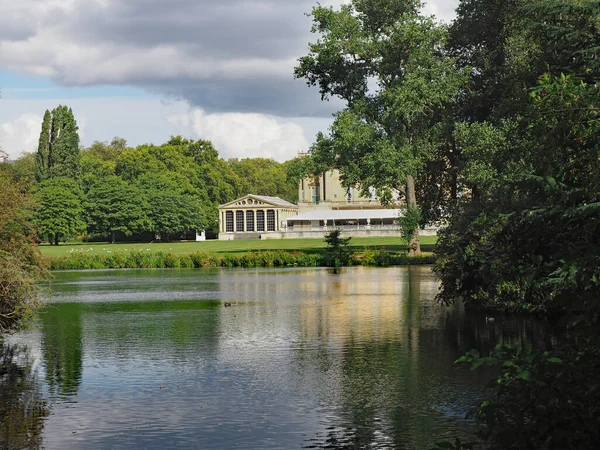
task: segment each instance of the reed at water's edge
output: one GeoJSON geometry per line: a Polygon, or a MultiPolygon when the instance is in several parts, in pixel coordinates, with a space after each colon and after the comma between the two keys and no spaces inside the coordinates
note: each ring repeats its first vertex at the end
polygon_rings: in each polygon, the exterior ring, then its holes
{"type": "MultiPolygon", "coordinates": [[[[258,251],[239,254],[221,254],[199,252],[179,254],[167,252],[134,251],[118,252],[107,254],[95,254],[75,253],[69,256],[49,258],[51,270],[121,269],[126,268],[189,268],[212,267],[283,267],[288,266],[311,267],[326,266],[324,255],[317,253],[313,253],[278,251],[258,251]]],[[[368,250],[354,253],[349,264],[382,267],[400,265],[431,264],[434,258],[432,254],[424,254],[416,257],[388,252],[384,249],[368,250]]]]}

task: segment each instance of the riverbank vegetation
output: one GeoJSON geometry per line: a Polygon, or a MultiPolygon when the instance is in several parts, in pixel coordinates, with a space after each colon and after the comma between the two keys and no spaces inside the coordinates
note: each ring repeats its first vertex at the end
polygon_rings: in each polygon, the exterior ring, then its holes
{"type": "MultiPolygon", "coordinates": [[[[285,239],[283,240],[250,240],[226,241],[181,242],[150,244],[82,244],[62,246],[40,246],[42,253],[48,260],[52,270],[66,270],[142,268],[248,267],[291,266],[328,266],[332,263],[326,239],[285,239]]],[[[397,265],[428,264],[433,263],[433,249],[437,238],[433,236],[422,237],[425,252],[418,256],[411,257],[406,254],[406,245],[397,238],[354,238],[345,247],[339,265],[363,265],[384,267],[397,265]]]]}
{"type": "Polygon", "coordinates": [[[0,333],[9,332],[15,329],[36,310],[39,301],[37,283],[47,276],[46,266],[47,262],[40,253],[35,241],[36,237],[30,219],[33,205],[30,196],[23,193],[19,186],[14,184],[5,176],[0,173],[0,333]]]}
{"type": "MultiPolygon", "coordinates": [[[[197,252],[189,253],[152,252],[134,250],[127,252],[116,252],[105,254],[95,254],[75,253],[70,256],[53,258],[49,261],[51,270],[125,269],[144,268],[190,268],[213,267],[241,267],[245,268],[260,267],[323,267],[332,265],[331,257],[326,251],[319,251],[311,253],[296,251],[268,250],[227,254],[197,252]]],[[[409,256],[405,253],[390,252],[383,249],[367,249],[363,252],[348,254],[344,265],[359,265],[383,267],[406,265],[433,264],[433,254],[422,254],[418,256],[409,256]]]]}

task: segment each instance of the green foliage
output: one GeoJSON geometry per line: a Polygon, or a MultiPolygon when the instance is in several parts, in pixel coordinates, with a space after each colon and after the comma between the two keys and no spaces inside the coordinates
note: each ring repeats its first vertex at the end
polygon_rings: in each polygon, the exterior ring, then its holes
{"type": "MultiPolygon", "coordinates": [[[[309,54],[300,59],[294,75],[307,79],[308,85],[318,85],[323,98],[338,97],[346,101],[347,107],[336,115],[328,135],[319,134],[310,154],[316,167],[325,166],[340,169],[344,185],[360,187],[363,195],[367,195],[370,188],[376,188],[379,197],[384,203],[392,201],[392,190],[405,191],[407,204],[417,207],[415,177],[419,176],[435,146],[433,142],[438,135],[433,131],[440,120],[440,115],[458,96],[461,88],[467,81],[469,68],[457,69],[456,59],[441,51],[447,41],[447,29],[432,18],[421,15],[419,1],[394,0],[383,2],[368,2],[355,0],[337,10],[322,6],[312,8],[313,32],[320,35],[316,42],[309,44],[309,54]]],[[[411,236],[411,252],[419,253],[418,233],[411,236]]]]}
{"type": "Polygon", "coordinates": [[[69,178],[60,177],[49,179],[39,184],[34,195],[37,205],[34,223],[42,236],[46,236],[51,243],[58,245],[59,241],[85,232],[86,226],[84,219],[84,209],[81,199],[83,195],[76,181],[69,178]]]}
{"type": "Polygon", "coordinates": [[[19,185],[21,189],[28,191],[36,184],[35,165],[36,153],[26,153],[14,161],[0,163],[0,174],[5,174],[14,183],[19,185]]]}
{"type": "Polygon", "coordinates": [[[476,419],[484,436],[493,437],[503,448],[576,449],[596,448],[600,443],[600,395],[597,376],[597,362],[600,357],[597,320],[593,325],[575,325],[570,328],[562,343],[551,351],[534,351],[500,344],[485,358],[476,351],[471,351],[456,362],[470,365],[473,370],[485,365],[500,368],[498,377],[489,384],[496,392],[496,396],[491,400],[484,401],[471,413],[476,419]],[[585,335],[585,341],[580,340],[585,335]]]}
{"type": "Polygon", "coordinates": [[[461,122],[453,131],[458,157],[456,181],[462,189],[449,224],[438,240],[436,270],[443,284],[439,299],[447,303],[462,300],[467,307],[552,314],[561,318],[568,328],[554,348],[546,351],[530,351],[500,346],[487,358],[473,352],[458,360],[474,366],[491,365],[500,368],[500,376],[494,381],[495,397],[482,403],[475,412],[484,432],[503,448],[595,448],[600,446],[598,363],[600,356],[599,328],[600,294],[600,162],[598,155],[598,133],[600,129],[600,101],[598,53],[600,8],[597,1],[576,1],[546,0],[502,2],[483,0],[462,0],[451,33],[451,50],[463,64],[473,65],[472,83],[460,101],[457,117],[461,122]]]}
{"type": "Polygon", "coordinates": [[[408,241],[412,237],[414,233],[418,233],[419,227],[422,221],[422,216],[420,210],[417,206],[413,205],[407,205],[404,209],[402,215],[398,219],[398,221],[402,237],[408,241]]]}
{"type": "Polygon", "coordinates": [[[0,174],[0,333],[13,330],[17,327],[34,312],[38,305],[38,291],[37,284],[47,275],[46,264],[35,244],[35,235],[29,220],[32,206],[30,197],[24,193],[18,185],[12,183],[7,177],[0,174]]]}
{"type": "Polygon", "coordinates": [[[139,189],[147,196],[149,208],[148,215],[151,224],[152,230],[168,241],[171,234],[182,233],[188,230],[195,230],[204,229],[206,224],[202,212],[202,205],[197,192],[184,177],[174,172],[168,172],[161,174],[145,175],[139,179],[139,189]]]}
{"type": "Polygon", "coordinates": [[[325,235],[325,241],[327,245],[325,256],[325,261],[326,265],[334,267],[341,267],[349,264],[351,256],[351,252],[348,246],[352,238],[341,238],[342,229],[335,229],[325,235]]]}
{"type": "Polygon", "coordinates": [[[287,200],[291,202],[297,201],[298,193],[298,185],[296,181],[290,181],[287,175],[286,164],[279,163],[271,159],[263,158],[245,158],[240,160],[236,159],[232,159],[228,160],[228,164],[236,175],[239,177],[239,183],[236,187],[236,191],[239,196],[250,194],[272,196],[276,196],[287,200]]]}
{"type": "Polygon", "coordinates": [[[97,179],[87,192],[85,207],[88,225],[88,232],[100,234],[111,234],[113,243],[116,232],[121,232],[127,235],[147,229],[152,225],[145,212],[150,208],[145,197],[139,189],[127,183],[117,176],[113,175],[97,179]]]}
{"type": "Polygon", "coordinates": [[[80,156],[78,127],[71,108],[60,105],[51,111],[46,111],[43,120],[36,159],[36,178],[38,182],[54,177],[68,177],[74,179],[80,175],[80,156]]]}
{"type": "Polygon", "coordinates": [[[269,267],[290,266],[313,267],[322,265],[322,256],[317,254],[307,254],[299,252],[269,251],[261,251],[238,254],[230,254],[220,255],[197,252],[185,254],[179,254],[160,252],[136,251],[127,252],[114,252],[103,254],[74,253],[68,257],[52,258],[50,262],[52,270],[69,270],[137,268],[189,268],[212,267],[269,267]]]}

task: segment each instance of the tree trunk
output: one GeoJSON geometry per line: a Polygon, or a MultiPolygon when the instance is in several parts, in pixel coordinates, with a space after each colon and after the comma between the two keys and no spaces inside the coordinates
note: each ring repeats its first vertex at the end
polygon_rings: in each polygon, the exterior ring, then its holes
{"type": "Polygon", "coordinates": [[[116,240],[116,237],[115,232],[111,232],[111,244],[114,244],[116,240]]]}
{"type": "MultiPolygon", "coordinates": [[[[406,198],[408,206],[417,207],[415,185],[414,177],[408,174],[406,182],[406,198]]],[[[419,229],[417,228],[413,233],[409,241],[408,246],[408,252],[409,256],[415,256],[421,254],[420,242],[419,237],[419,229]]]]}
{"type": "Polygon", "coordinates": [[[56,233],[54,235],[54,245],[58,246],[59,244],[59,235],[60,234],[56,233]]]}

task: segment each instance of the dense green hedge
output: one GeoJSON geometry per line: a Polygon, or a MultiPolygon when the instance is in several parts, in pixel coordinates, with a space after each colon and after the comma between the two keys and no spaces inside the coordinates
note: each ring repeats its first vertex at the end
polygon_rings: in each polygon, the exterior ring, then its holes
{"type": "MultiPolygon", "coordinates": [[[[222,255],[199,252],[184,254],[179,254],[160,252],[131,251],[106,254],[93,254],[77,253],[64,257],[50,258],[50,264],[51,270],[117,269],[126,268],[189,268],[212,267],[274,267],[289,266],[312,267],[325,265],[323,255],[298,252],[274,251],[262,251],[239,254],[222,255]]],[[[417,257],[409,257],[404,254],[394,254],[381,250],[367,250],[362,253],[354,254],[350,264],[356,265],[381,266],[420,264],[429,264],[433,262],[433,255],[424,255],[417,257]]]]}

